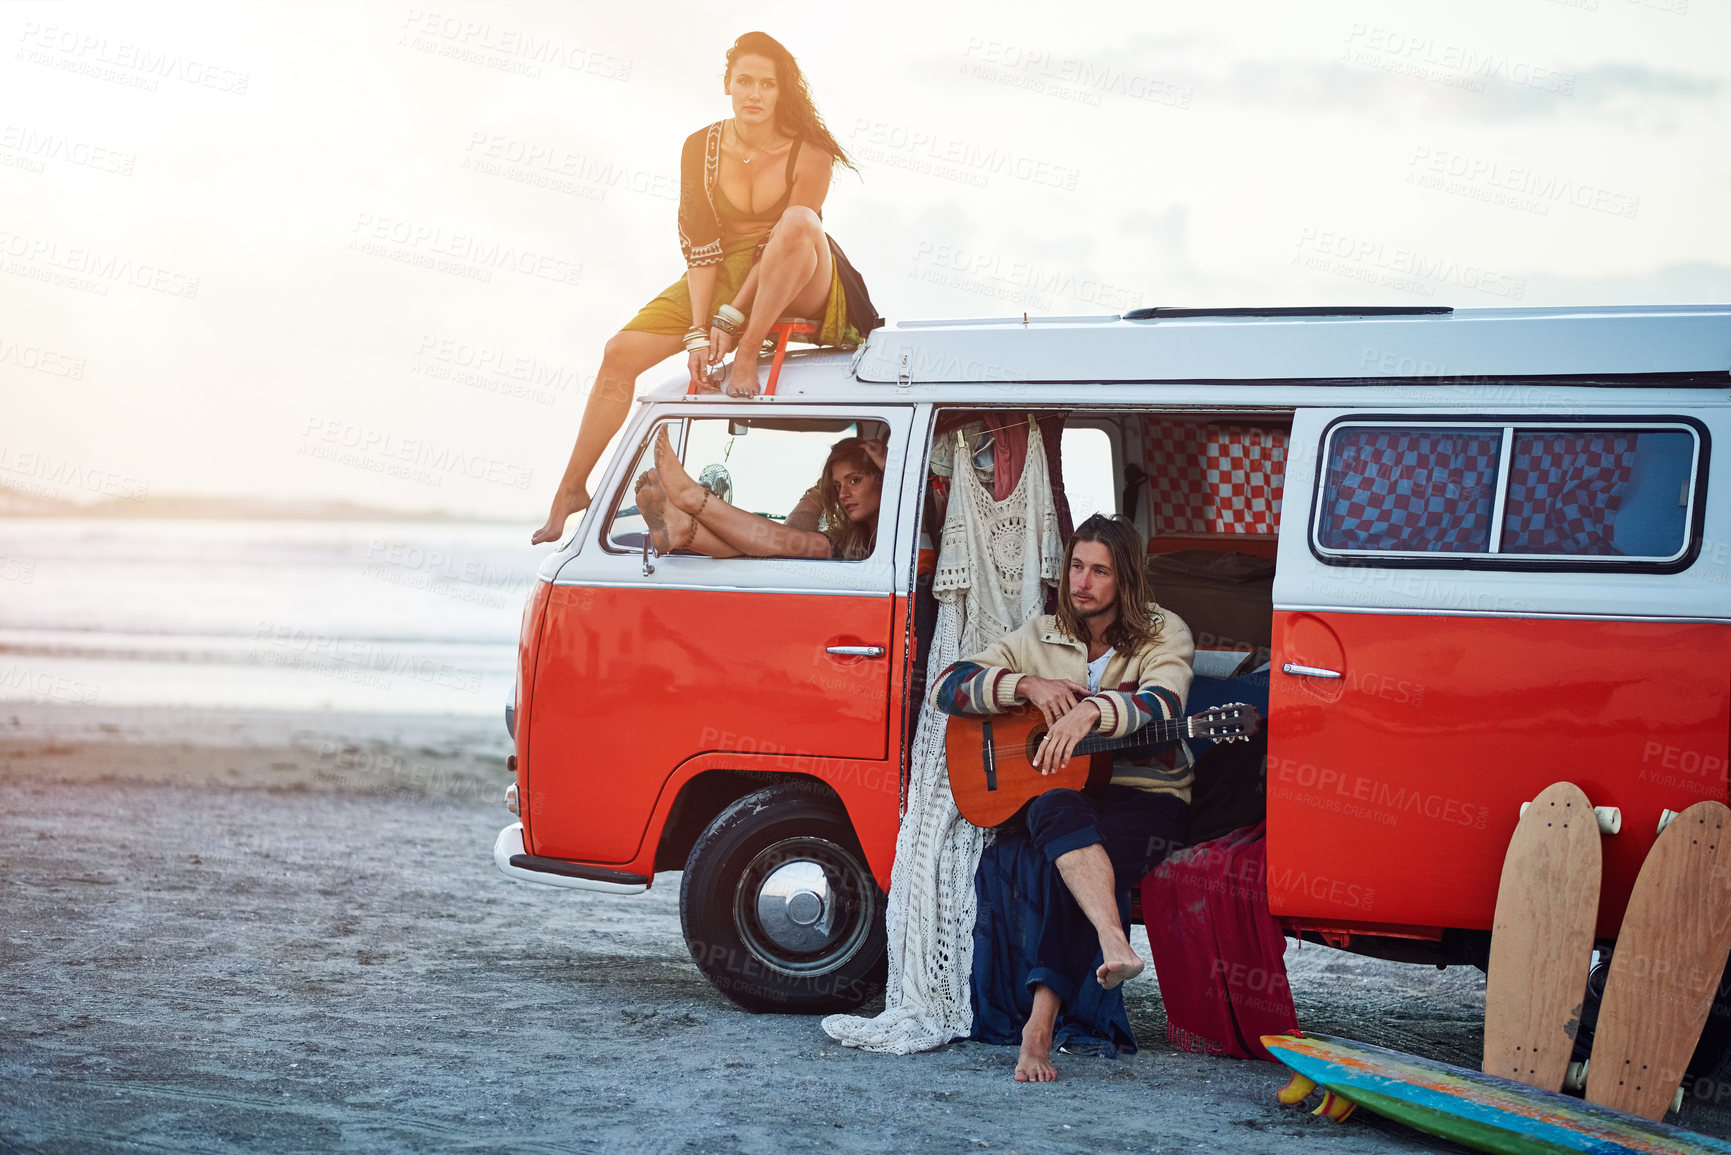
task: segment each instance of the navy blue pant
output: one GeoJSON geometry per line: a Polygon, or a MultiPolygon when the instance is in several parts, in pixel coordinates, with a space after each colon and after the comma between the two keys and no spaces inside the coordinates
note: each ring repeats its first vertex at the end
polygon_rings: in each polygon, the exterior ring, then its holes
{"type": "Polygon", "coordinates": [[[1099,799],[1069,789],[1053,789],[1032,801],[1026,819],[1031,840],[1047,861],[1042,897],[1043,916],[1034,963],[1026,983],[1047,985],[1066,1006],[1075,998],[1081,983],[1097,981],[1092,977],[1101,957],[1098,934],[1062,878],[1055,861],[1065,853],[1094,844],[1103,845],[1114,869],[1121,923],[1128,932],[1130,889],[1179,845],[1186,828],[1188,805],[1173,796],[1110,785],[1099,799]]]}

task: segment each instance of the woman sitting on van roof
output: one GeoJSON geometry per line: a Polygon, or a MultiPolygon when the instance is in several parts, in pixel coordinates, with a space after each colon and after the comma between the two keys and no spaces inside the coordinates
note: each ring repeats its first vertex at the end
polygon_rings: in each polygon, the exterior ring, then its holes
{"type": "Polygon", "coordinates": [[[664,425],[654,443],[655,468],[638,477],[637,501],[659,553],[688,550],[714,557],[794,557],[857,560],[869,557],[875,546],[885,460],[885,442],[853,437],[836,442],[827,456],[819,481],[783,523],[735,507],[689,477],[672,448],[664,425]]]}
{"type": "Polygon", "coordinates": [[[710,391],[710,372],[737,345],[724,391],[744,398],[759,392],[758,362],[770,326],[785,314],[819,321],[814,344],[853,348],[882,323],[860,275],[826,232],[820,216],[835,166],[854,166],[815,109],[802,71],[788,49],[763,32],[747,32],[727,51],[724,85],[734,115],[697,131],[684,142],[677,224],[687,273],[647,304],[609,341],[570,456],[544,525],[531,536],[536,544],[561,538],[567,518],[589,506],[588,475],[629,411],[637,375],[684,348],[692,388],[710,391]]]}

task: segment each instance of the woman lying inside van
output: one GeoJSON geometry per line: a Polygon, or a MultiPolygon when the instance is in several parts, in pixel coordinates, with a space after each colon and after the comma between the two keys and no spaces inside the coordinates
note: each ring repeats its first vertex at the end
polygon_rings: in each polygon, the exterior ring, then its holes
{"type": "Polygon", "coordinates": [[[836,442],[829,452],[818,481],[782,523],[733,506],[690,478],[673,450],[664,425],[654,443],[655,469],[642,473],[637,482],[637,501],[658,552],[693,551],[713,557],[792,557],[858,560],[870,556],[875,546],[885,458],[885,442],[853,437],[836,442]]]}

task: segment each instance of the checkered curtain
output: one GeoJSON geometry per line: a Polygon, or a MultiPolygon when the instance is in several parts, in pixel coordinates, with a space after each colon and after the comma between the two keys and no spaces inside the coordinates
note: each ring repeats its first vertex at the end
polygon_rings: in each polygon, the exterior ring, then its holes
{"type": "Polygon", "coordinates": [[[1560,555],[1617,555],[1611,542],[1612,524],[1632,476],[1638,434],[1588,432],[1518,434],[1511,457],[1509,491],[1505,506],[1502,552],[1560,555]]]}
{"type": "Polygon", "coordinates": [[[1487,551],[1502,432],[1493,430],[1401,429],[1348,429],[1338,432],[1331,442],[1321,530],[1322,545],[1330,549],[1454,553],[1487,551]]]}
{"type": "Polygon", "coordinates": [[[1254,427],[1164,420],[1148,422],[1144,446],[1152,497],[1151,524],[1153,536],[1196,534],[1273,534],[1278,531],[1287,447],[1287,431],[1254,427]]]}

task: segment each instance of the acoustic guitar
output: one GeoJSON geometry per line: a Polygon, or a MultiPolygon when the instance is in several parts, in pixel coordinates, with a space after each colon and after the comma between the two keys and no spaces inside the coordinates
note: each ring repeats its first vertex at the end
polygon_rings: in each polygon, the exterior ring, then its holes
{"type": "Polygon", "coordinates": [[[952,795],[962,816],[977,827],[1002,825],[1032,798],[1055,787],[1082,790],[1103,788],[1111,774],[1111,759],[1088,757],[1093,754],[1154,747],[1188,737],[1221,742],[1248,741],[1262,722],[1254,706],[1233,702],[1184,718],[1152,722],[1128,737],[1115,739],[1093,734],[1076,745],[1068,766],[1043,776],[1032,761],[1049,727],[1040,711],[1029,704],[1004,714],[951,716],[946,730],[946,752],[952,795]]]}

